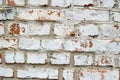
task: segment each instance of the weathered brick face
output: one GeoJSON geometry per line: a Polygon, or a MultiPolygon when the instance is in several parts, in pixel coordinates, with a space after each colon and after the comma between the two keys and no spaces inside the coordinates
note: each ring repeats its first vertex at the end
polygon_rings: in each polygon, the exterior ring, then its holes
{"type": "Polygon", "coordinates": [[[120,0],[0,0],[0,80],[120,80],[120,0]]]}

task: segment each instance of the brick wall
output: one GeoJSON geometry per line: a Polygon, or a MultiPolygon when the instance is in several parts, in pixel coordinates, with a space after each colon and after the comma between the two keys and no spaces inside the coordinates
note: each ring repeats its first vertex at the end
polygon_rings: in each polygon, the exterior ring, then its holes
{"type": "Polygon", "coordinates": [[[0,80],[120,80],[120,0],[0,0],[0,80]]]}

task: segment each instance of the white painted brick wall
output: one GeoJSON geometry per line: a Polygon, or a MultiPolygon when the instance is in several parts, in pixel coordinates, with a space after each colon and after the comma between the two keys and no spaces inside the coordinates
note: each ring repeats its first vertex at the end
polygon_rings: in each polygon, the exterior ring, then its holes
{"type": "Polygon", "coordinates": [[[20,38],[19,41],[19,47],[20,49],[33,50],[39,50],[40,48],[40,40],[35,38],[20,38]]]}
{"type": "Polygon", "coordinates": [[[70,64],[70,53],[54,53],[50,55],[50,63],[53,64],[70,64]]]}
{"type": "Polygon", "coordinates": [[[89,55],[75,55],[74,58],[74,65],[79,66],[92,65],[93,65],[93,56],[89,55]]]}
{"type": "Polygon", "coordinates": [[[21,8],[17,8],[17,14],[18,12],[17,18],[20,20],[33,20],[44,21],[48,20],[46,21],[60,21],[61,17],[61,11],[60,10],[52,9],[45,10],[43,9],[31,9],[21,8]]]}
{"type": "Polygon", "coordinates": [[[48,1],[50,0],[28,0],[27,4],[30,6],[47,6],[48,5],[48,1]]]}
{"type": "Polygon", "coordinates": [[[25,0],[6,0],[6,4],[10,6],[24,6],[25,4],[25,0]]]}
{"type": "Polygon", "coordinates": [[[72,4],[76,5],[83,6],[91,4],[93,5],[94,4],[94,0],[85,0],[83,1],[79,0],[75,0],[73,1],[74,3],[72,4]]]}
{"type": "Polygon", "coordinates": [[[9,51],[5,52],[5,61],[7,64],[10,63],[25,63],[25,59],[24,54],[23,52],[14,52],[9,51]]]}
{"type": "Polygon", "coordinates": [[[66,11],[67,19],[67,20],[78,21],[84,20],[91,21],[108,21],[109,19],[109,12],[108,11],[104,11],[100,10],[102,11],[98,10],[94,10],[82,9],[78,9],[80,10],[74,9],[76,10],[68,11],[69,10],[66,11]]]}
{"type": "Polygon", "coordinates": [[[79,80],[102,80],[100,79],[107,80],[112,80],[110,79],[115,80],[119,80],[118,74],[119,76],[119,71],[117,70],[97,70],[89,69],[87,70],[80,70],[80,75],[79,80]]]}
{"type": "Polygon", "coordinates": [[[13,69],[11,68],[9,68],[1,66],[0,69],[0,77],[13,77],[14,75],[13,69]]]}
{"type": "Polygon", "coordinates": [[[30,64],[46,64],[47,62],[47,53],[40,53],[32,52],[28,52],[27,55],[27,63],[30,64]]]}
{"type": "Polygon", "coordinates": [[[58,79],[58,70],[56,69],[42,68],[27,68],[25,69],[18,69],[17,72],[17,77],[20,78],[35,78],[48,79],[58,79]]]}
{"type": "Polygon", "coordinates": [[[62,47],[63,40],[61,39],[50,39],[52,40],[48,39],[44,39],[42,40],[41,41],[41,46],[43,50],[49,50],[53,51],[62,50],[62,49],[63,45],[62,47]]]}
{"type": "Polygon", "coordinates": [[[74,70],[70,70],[66,69],[64,70],[63,71],[63,79],[66,80],[74,80],[74,70]]]}

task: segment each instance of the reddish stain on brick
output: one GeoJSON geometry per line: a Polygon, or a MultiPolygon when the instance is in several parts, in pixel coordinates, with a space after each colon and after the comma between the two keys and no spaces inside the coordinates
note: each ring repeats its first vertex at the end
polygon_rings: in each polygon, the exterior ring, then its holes
{"type": "Polygon", "coordinates": [[[104,80],[106,71],[102,70],[97,71],[101,73],[101,80],[104,80]]]}
{"type": "Polygon", "coordinates": [[[3,26],[2,22],[1,24],[0,22],[0,26],[3,26]]]}
{"type": "Polygon", "coordinates": [[[10,27],[10,34],[20,34],[20,28],[19,24],[14,23],[14,25],[13,23],[10,27]]]}
{"type": "Polygon", "coordinates": [[[101,62],[102,64],[106,63],[110,63],[109,62],[104,55],[103,57],[102,55],[101,62]]]}
{"type": "Polygon", "coordinates": [[[8,39],[4,39],[9,42],[11,40],[8,39]]]}
{"type": "Polygon", "coordinates": [[[88,46],[86,42],[85,43],[81,43],[81,45],[80,46],[84,48],[86,48],[88,46]]]}
{"type": "Polygon", "coordinates": [[[7,0],[8,2],[9,7],[10,6],[14,6],[15,4],[14,0],[7,0]]]}
{"type": "Polygon", "coordinates": [[[87,4],[83,5],[86,7],[90,7],[94,5],[90,3],[91,4],[87,4]]]}
{"type": "Polygon", "coordinates": [[[53,13],[53,11],[48,11],[48,15],[52,15],[53,13]]]}
{"type": "Polygon", "coordinates": [[[115,28],[118,29],[119,29],[119,26],[118,25],[114,25],[115,28]]]}
{"type": "Polygon", "coordinates": [[[70,32],[70,35],[68,36],[75,36],[75,33],[74,32],[70,32]]]}
{"type": "Polygon", "coordinates": [[[59,12],[57,14],[60,18],[60,12],[59,12]]]}
{"type": "Polygon", "coordinates": [[[83,73],[84,72],[80,71],[80,76],[83,77],[83,73]]]}
{"type": "Polygon", "coordinates": [[[71,40],[76,43],[79,41],[77,40],[71,40]]]}
{"type": "Polygon", "coordinates": [[[2,59],[2,56],[0,52],[0,59],[2,59]]]}
{"type": "Polygon", "coordinates": [[[33,10],[30,10],[29,12],[30,14],[33,13],[33,10]]]}
{"type": "Polygon", "coordinates": [[[89,42],[89,46],[90,48],[94,45],[93,44],[90,40],[89,42]]]}

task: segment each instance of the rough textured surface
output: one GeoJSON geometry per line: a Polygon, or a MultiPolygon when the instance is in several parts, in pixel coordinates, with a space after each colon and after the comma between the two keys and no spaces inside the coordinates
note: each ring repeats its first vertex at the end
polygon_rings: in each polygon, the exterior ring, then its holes
{"type": "Polygon", "coordinates": [[[0,0],[0,80],[120,80],[120,0],[0,0]]]}

